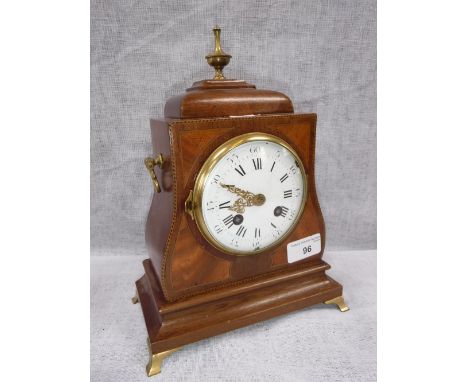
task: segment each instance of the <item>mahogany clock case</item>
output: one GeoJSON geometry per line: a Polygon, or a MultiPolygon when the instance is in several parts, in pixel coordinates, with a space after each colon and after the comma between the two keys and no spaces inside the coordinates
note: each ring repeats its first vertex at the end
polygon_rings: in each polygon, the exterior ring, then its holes
{"type": "Polygon", "coordinates": [[[316,195],[313,172],[316,114],[292,114],[290,115],[268,115],[251,117],[161,121],[153,120],[151,124],[154,152],[159,153],[166,159],[160,174],[162,192],[154,194],[148,218],[146,235],[150,256],[166,299],[172,301],[232,284],[244,282],[259,275],[287,268],[301,268],[305,263],[316,262],[322,257],[325,239],[324,223],[316,195]],[[296,227],[284,241],[271,251],[251,256],[237,256],[227,255],[217,250],[204,240],[195,223],[185,211],[184,204],[193,186],[200,168],[211,153],[224,142],[236,136],[253,132],[267,133],[279,137],[287,142],[295,149],[304,165],[307,175],[309,191],[303,213],[296,227]],[[288,264],[286,247],[288,243],[317,233],[321,235],[322,247],[319,254],[297,263],[288,264]]]}
{"type": "MultiPolygon", "coordinates": [[[[162,359],[182,345],[317,303],[336,303],[343,311],[348,309],[342,300],[342,286],[324,273],[331,267],[322,260],[325,243],[325,226],[315,190],[314,161],[317,114],[295,114],[291,100],[284,94],[268,90],[259,90],[244,81],[222,79],[198,81],[183,94],[172,98],[165,105],[165,119],[151,121],[151,133],[154,159],[148,158],[147,166],[156,188],[147,219],[145,236],[150,259],[144,261],[145,274],[136,282],[137,294],[135,301],[140,301],[147,328],[151,359],[147,369],[149,376],[158,373],[162,359]],[[294,151],[304,166],[308,190],[303,210],[296,225],[279,244],[266,251],[248,256],[237,256],[219,251],[207,242],[192,219],[194,205],[190,197],[200,170],[213,151],[232,138],[249,133],[262,133],[274,136],[286,142],[294,151]],[[287,244],[316,234],[321,236],[320,252],[300,261],[288,263],[287,244]]],[[[220,50],[214,55],[209,55],[207,59],[217,57],[225,63],[228,56],[220,50]]],[[[214,30],[219,46],[219,27],[214,30]]],[[[217,70],[216,77],[223,74],[217,70]]]]}
{"type": "Polygon", "coordinates": [[[189,343],[314,304],[332,300],[342,295],[342,286],[324,273],[330,267],[322,259],[325,242],[325,226],[316,195],[314,179],[314,162],[316,114],[275,114],[227,118],[151,120],[151,130],[154,153],[162,153],[164,160],[162,168],[157,170],[157,175],[160,180],[162,192],[154,194],[147,221],[146,234],[150,258],[144,262],[145,275],[137,281],[137,291],[142,307],[149,336],[150,351],[154,354],[165,352],[189,343]],[[193,221],[185,211],[184,204],[194,183],[198,171],[211,152],[222,143],[235,136],[250,132],[261,132],[275,135],[286,141],[294,148],[304,165],[307,174],[309,191],[303,213],[297,226],[281,244],[271,251],[252,256],[230,256],[217,251],[206,243],[193,221]],[[317,233],[321,235],[321,249],[320,253],[292,264],[288,263],[286,245],[291,242],[317,233]]]}

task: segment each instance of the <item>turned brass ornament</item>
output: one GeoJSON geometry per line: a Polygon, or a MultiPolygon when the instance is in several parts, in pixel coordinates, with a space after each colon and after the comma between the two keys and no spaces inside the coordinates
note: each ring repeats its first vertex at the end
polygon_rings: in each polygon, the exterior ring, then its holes
{"type": "Polygon", "coordinates": [[[214,51],[205,57],[207,61],[210,66],[214,67],[215,73],[214,80],[224,80],[225,78],[222,72],[223,68],[230,62],[231,55],[225,53],[221,47],[221,42],[220,38],[221,30],[218,25],[213,28],[213,32],[215,37],[215,47],[214,51]]]}

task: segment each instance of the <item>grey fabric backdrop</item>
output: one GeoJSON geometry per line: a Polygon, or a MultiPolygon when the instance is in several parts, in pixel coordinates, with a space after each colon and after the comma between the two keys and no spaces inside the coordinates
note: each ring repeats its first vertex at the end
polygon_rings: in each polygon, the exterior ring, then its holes
{"type": "Polygon", "coordinates": [[[205,62],[204,55],[212,49],[213,41],[211,29],[215,24],[221,25],[223,46],[233,57],[225,71],[226,77],[242,79],[255,83],[258,88],[267,88],[283,92],[290,96],[297,111],[318,113],[316,168],[318,193],[327,226],[327,249],[372,249],[376,246],[376,1],[219,1],[164,1],[92,0],[91,5],[91,244],[93,253],[144,254],[144,225],[153,187],[143,165],[144,156],[151,153],[149,119],[162,115],[165,100],[184,91],[193,81],[212,77],[212,71],[205,62]]]}

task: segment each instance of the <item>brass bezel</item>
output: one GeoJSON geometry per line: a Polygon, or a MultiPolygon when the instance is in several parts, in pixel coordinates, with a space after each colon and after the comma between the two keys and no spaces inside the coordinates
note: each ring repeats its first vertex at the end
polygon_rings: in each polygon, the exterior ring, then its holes
{"type": "Polygon", "coordinates": [[[237,136],[227,141],[214,150],[202,166],[195,180],[193,192],[193,214],[195,222],[203,237],[214,247],[220,251],[229,255],[244,256],[255,255],[266,251],[278,245],[285,240],[294,229],[301,218],[308,195],[308,191],[307,176],[302,162],[295,150],[286,142],[282,139],[276,136],[264,133],[256,132],[237,136]],[[201,209],[203,193],[207,178],[217,163],[229,152],[235,148],[245,143],[254,141],[270,141],[286,148],[294,157],[299,165],[303,181],[304,189],[301,205],[295,221],[281,239],[258,251],[238,251],[225,247],[212,236],[204,221],[203,214],[201,209]]]}

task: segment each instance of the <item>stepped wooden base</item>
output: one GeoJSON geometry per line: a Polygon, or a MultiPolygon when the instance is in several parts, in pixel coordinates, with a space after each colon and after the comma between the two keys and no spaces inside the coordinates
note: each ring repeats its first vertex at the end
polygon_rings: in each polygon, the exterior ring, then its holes
{"type": "Polygon", "coordinates": [[[269,274],[244,284],[224,288],[173,302],[166,301],[149,259],[143,262],[145,273],[136,283],[137,294],[132,300],[135,304],[140,301],[148,333],[148,343],[150,354],[150,361],[147,367],[148,376],[159,374],[162,360],[182,346],[193,342],[312,305],[320,303],[335,304],[344,312],[348,309],[342,297],[342,287],[339,283],[327,276],[324,272],[331,267],[322,261],[314,265],[308,264],[303,268],[269,274]]]}

